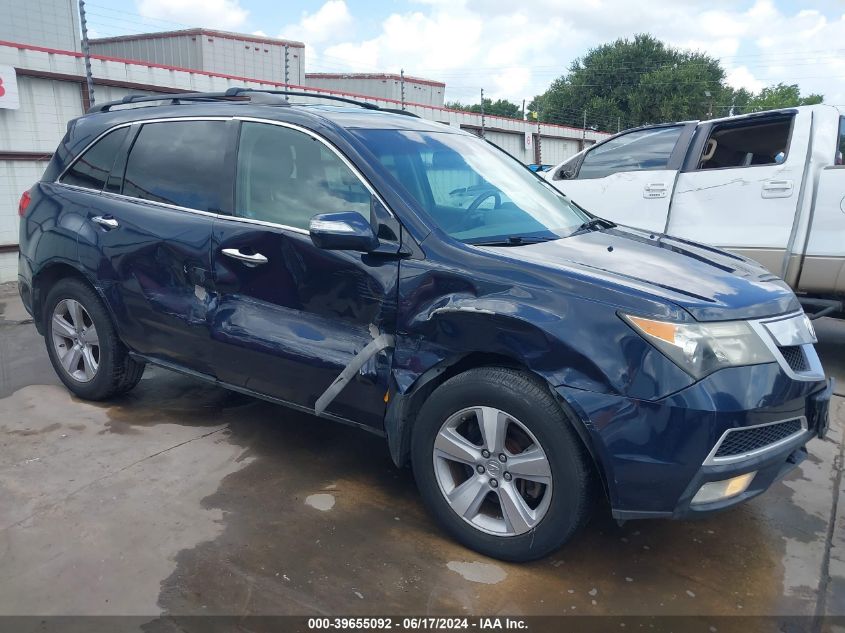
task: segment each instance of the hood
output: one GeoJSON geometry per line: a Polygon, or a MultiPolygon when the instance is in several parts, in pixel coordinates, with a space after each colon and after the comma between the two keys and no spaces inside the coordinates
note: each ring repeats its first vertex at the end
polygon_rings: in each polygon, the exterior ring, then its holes
{"type": "Polygon", "coordinates": [[[484,249],[504,256],[554,269],[593,277],[598,282],[609,282],[670,301],[688,311],[696,320],[705,321],[758,318],[777,315],[800,309],[800,305],[791,289],[781,280],[754,261],[711,247],[664,235],[622,227],[611,229],[590,231],[553,241],[523,246],[489,247],[484,249]]]}

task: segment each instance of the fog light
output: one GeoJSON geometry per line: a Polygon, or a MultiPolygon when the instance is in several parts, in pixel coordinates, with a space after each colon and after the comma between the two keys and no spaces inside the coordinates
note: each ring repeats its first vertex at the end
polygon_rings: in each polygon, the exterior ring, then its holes
{"type": "Polygon", "coordinates": [[[748,487],[756,474],[756,470],[730,479],[706,483],[699,490],[691,501],[692,505],[709,503],[730,498],[738,495],[744,492],[748,487]]]}

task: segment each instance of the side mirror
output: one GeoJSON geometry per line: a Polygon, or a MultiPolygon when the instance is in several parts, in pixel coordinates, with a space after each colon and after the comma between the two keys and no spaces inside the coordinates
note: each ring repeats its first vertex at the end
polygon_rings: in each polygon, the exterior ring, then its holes
{"type": "Polygon", "coordinates": [[[573,179],[575,176],[575,172],[571,170],[562,170],[559,175],[560,175],[560,179],[568,180],[569,179],[573,179]]]}
{"type": "Polygon", "coordinates": [[[331,213],[317,214],[310,219],[309,232],[312,242],[316,247],[327,250],[345,250],[367,252],[375,250],[379,245],[379,241],[370,224],[364,217],[355,212],[339,212],[331,213]]]}

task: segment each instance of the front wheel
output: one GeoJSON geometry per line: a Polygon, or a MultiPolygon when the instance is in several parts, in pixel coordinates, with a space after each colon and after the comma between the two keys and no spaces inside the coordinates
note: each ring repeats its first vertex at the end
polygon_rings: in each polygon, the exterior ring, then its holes
{"type": "Polygon", "coordinates": [[[133,360],[118,337],[106,308],[93,289],[81,280],[69,278],[58,281],[49,291],[44,304],[45,334],[47,348],[50,359],[60,379],[75,395],[88,400],[102,400],[131,389],[141,380],[145,365],[133,360]]]}
{"type": "Polygon", "coordinates": [[[573,536],[588,520],[593,501],[592,468],[585,448],[558,404],[543,383],[524,373],[506,368],[489,367],[470,370],[448,380],[434,391],[423,406],[415,424],[412,439],[412,460],[415,477],[424,502],[444,528],[455,538],[470,548],[490,556],[506,560],[523,561],[539,558],[559,547],[573,536]]]}

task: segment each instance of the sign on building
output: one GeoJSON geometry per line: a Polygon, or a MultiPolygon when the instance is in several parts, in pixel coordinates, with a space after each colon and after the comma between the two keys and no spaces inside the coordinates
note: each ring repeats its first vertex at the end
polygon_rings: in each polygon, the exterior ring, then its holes
{"type": "Polygon", "coordinates": [[[15,69],[10,66],[0,65],[0,108],[7,109],[19,109],[19,99],[18,88],[15,69]]]}
{"type": "Polygon", "coordinates": [[[527,130],[524,135],[524,144],[525,150],[531,150],[533,146],[533,133],[527,130]]]}

